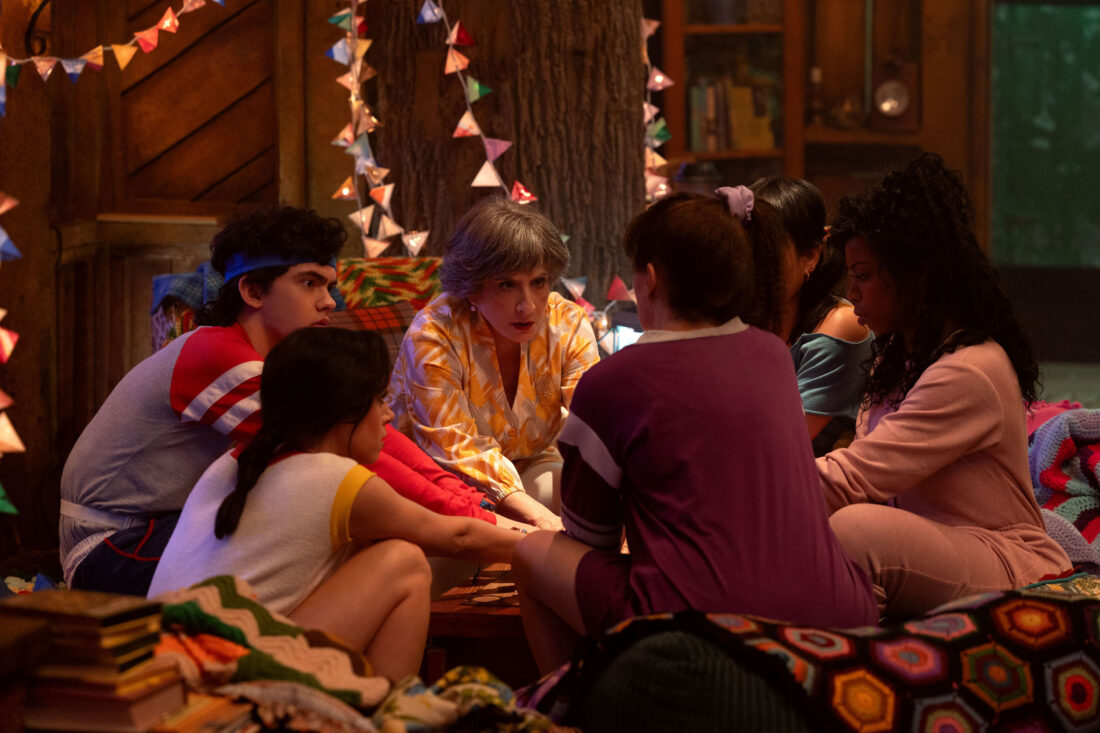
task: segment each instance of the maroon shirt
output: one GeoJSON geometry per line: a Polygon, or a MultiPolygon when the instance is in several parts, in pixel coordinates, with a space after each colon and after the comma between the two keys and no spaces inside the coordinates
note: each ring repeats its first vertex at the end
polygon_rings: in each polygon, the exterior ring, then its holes
{"type": "MultiPolygon", "coordinates": [[[[637,614],[695,609],[707,612],[745,613],[814,626],[849,627],[876,623],[877,613],[868,576],[844,553],[829,525],[790,355],[778,337],[734,320],[718,328],[683,333],[655,332],[589,369],[575,392],[570,416],[558,442],[563,453],[562,514],[566,535],[616,554],[623,525],[629,545],[630,606],[637,614]]],[[[581,609],[600,600],[583,597],[594,585],[584,583],[585,561],[576,578],[581,609]]]]}

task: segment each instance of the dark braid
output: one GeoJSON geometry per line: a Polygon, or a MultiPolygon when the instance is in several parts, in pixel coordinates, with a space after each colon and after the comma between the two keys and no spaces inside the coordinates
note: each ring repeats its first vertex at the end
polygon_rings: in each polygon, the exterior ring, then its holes
{"type": "Polygon", "coordinates": [[[389,352],[378,332],[309,327],[293,332],[273,347],[266,359],[261,379],[262,425],[257,434],[239,456],[236,486],[219,507],[214,528],[215,536],[220,539],[231,534],[237,529],[249,492],[277,454],[284,451],[309,450],[335,426],[344,423],[359,423],[386,389],[390,374],[389,352]]]}
{"type": "Polygon", "coordinates": [[[761,199],[756,199],[751,219],[743,224],[752,246],[754,268],[754,304],[742,318],[746,323],[771,332],[786,340],[789,336],[782,333],[782,317],[786,295],[786,283],[784,275],[784,250],[787,245],[781,218],[769,203],[761,199]]]}

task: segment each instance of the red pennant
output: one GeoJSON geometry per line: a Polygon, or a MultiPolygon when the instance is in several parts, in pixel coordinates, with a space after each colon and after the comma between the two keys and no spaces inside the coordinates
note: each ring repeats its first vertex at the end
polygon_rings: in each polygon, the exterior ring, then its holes
{"type": "Polygon", "coordinates": [[[538,200],[536,196],[517,180],[513,185],[510,196],[511,200],[515,201],[522,204],[526,204],[538,200]]]}
{"type": "Polygon", "coordinates": [[[631,300],[629,292],[623,280],[617,275],[612,282],[607,294],[607,299],[613,301],[627,301],[631,300]]]}

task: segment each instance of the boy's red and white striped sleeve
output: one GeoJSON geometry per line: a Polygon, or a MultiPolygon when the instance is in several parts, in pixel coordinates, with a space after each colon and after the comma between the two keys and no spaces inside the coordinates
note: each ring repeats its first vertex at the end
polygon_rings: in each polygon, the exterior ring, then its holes
{"type": "Polygon", "coordinates": [[[202,329],[193,335],[180,354],[173,372],[170,390],[171,405],[183,424],[199,424],[208,426],[239,441],[246,441],[255,435],[261,424],[259,391],[263,362],[242,333],[236,338],[223,338],[228,334],[220,329],[202,329]]]}

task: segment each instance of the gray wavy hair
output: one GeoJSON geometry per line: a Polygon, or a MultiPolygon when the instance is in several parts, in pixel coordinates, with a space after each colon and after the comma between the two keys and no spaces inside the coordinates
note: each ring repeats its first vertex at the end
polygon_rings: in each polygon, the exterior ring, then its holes
{"type": "Polygon", "coordinates": [[[446,243],[440,281],[446,293],[454,297],[466,298],[473,294],[487,281],[545,266],[552,281],[557,279],[569,266],[570,254],[553,224],[541,213],[528,204],[520,204],[503,197],[491,196],[481,200],[465,214],[446,243]]]}

